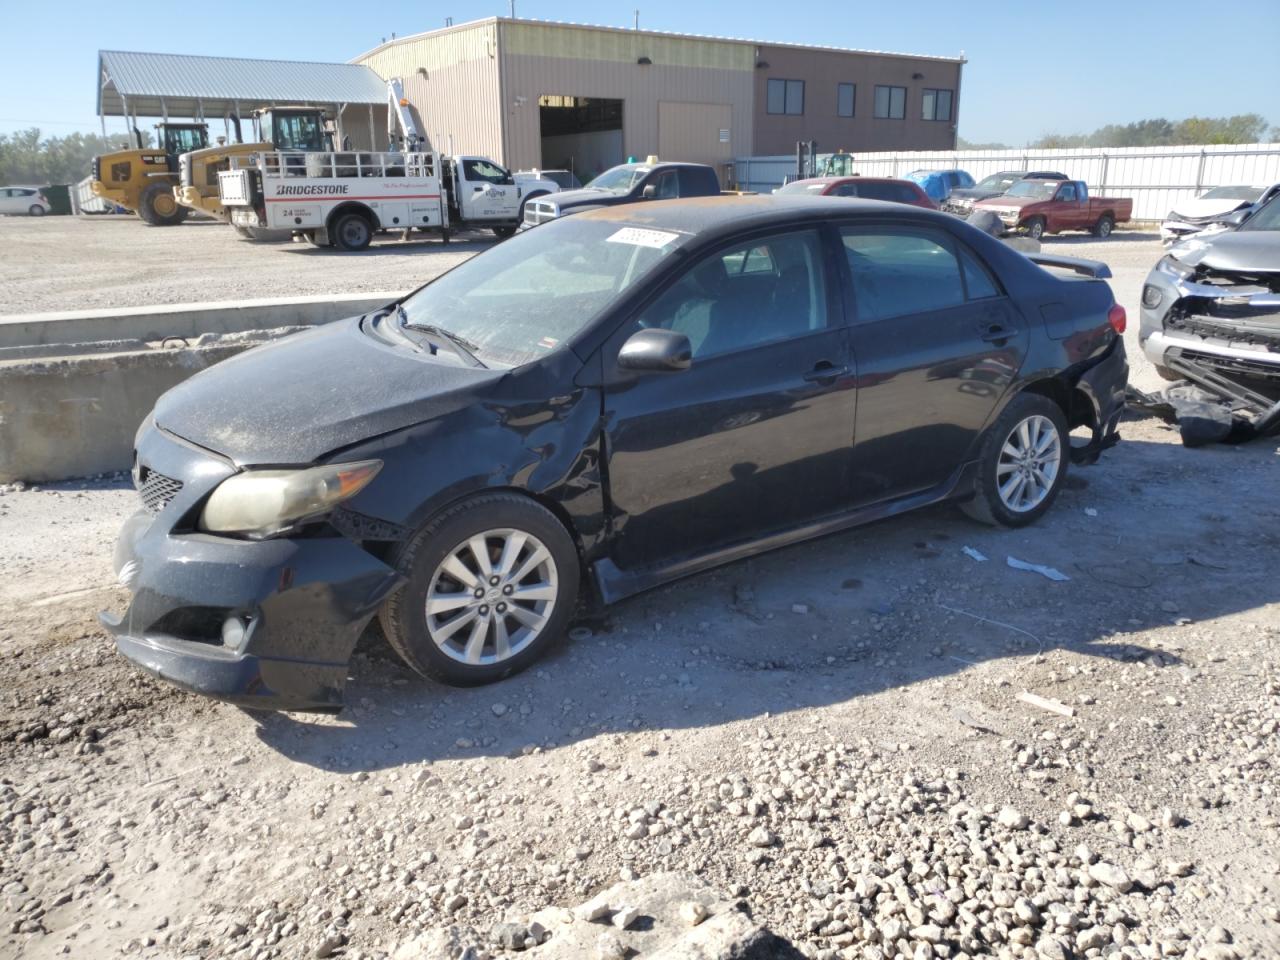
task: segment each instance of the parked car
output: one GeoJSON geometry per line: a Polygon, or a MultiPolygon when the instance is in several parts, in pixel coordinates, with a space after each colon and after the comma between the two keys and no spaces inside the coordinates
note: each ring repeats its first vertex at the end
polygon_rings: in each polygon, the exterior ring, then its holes
{"type": "Polygon", "coordinates": [[[903,179],[851,176],[847,177],[818,177],[793,181],[775,190],[774,194],[787,195],[794,194],[849,197],[903,203],[937,210],[937,206],[917,184],[903,179]]]}
{"type": "MultiPolygon", "coordinates": [[[[580,604],[594,608],[733,560],[940,501],[955,501],[984,523],[1021,528],[1049,510],[1072,462],[1088,463],[1115,440],[1127,376],[1122,311],[1103,279],[1063,278],[955,218],[909,206],[807,197],[748,196],[651,203],[566,217],[479,254],[385,309],[275,341],[200,372],[163,395],[137,434],[135,478],[143,507],[121,531],[114,568],[133,598],[122,616],[103,615],[122,653],[149,671],[194,691],[257,707],[338,710],[354,642],[376,613],[391,644],[415,671],[459,685],[495,681],[525,667],[558,641],[580,604]],[[1090,441],[1075,447],[1067,435],[1087,427],[1090,441]]],[[[1098,278],[1109,276],[1103,264],[1047,256],[1041,260],[1098,278]]]]}
{"type": "Polygon", "coordinates": [[[542,179],[553,181],[562,190],[573,190],[580,189],[582,185],[576,174],[570,170],[560,169],[518,171],[514,175],[517,183],[526,178],[535,180],[542,179]]]}
{"type": "Polygon", "coordinates": [[[1162,241],[1168,244],[1205,230],[1229,229],[1242,219],[1231,217],[1238,211],[1254,211],[1280,192],[1280,183],[1267,186],[1219,186],[1205,192],[1199,198],[1181,201],[1170,211],[1161,225],[1160,232],[1162,241]]]}
{"type": "Polygon", "coordinates": [[[1234,230],[1194,236],[1174,244],[1148,275],[1142,293],[1139,341],[1147,357],[1166,379],[1201,378],[1206,374],[1245,380],[1277,402],[1280,396],[1280,196],[1274,196],[1234,230]]]}
{"type": "Polygon", "coordinates": [[[1058,233],[1064,230],[1088,230],[1101,239],[1108,237],[1116,223],[1127,222],[1132,215],[1132,200],[1128,198],[1091,197],[1084,181],[1062,181],[1025,180],[1015,183],[1003,196],[975,203],[974,211],[988,211],[997,215],[1007,231],[1019,231],[1034,239],[1039,239],[1046,233],[1058,233]]]}
{"type": "Polygon", "coordinates": [[[43,216],[51,211],[51,205],[39,187],[21,186],[0,187],[0,214],[13,215],[43,216]]]}
{"type": "Polygon", "coordinates": [[[907,174],[905,178],[919,185],[931,199],[940,205],[944,203],[954,189],[971,187],[975,185],[972,176],[963,170],[955,169],[945,170],[918,170],[907,174]]]}
{"type": "Polygon", "coordinates": [[[1005,194],[1013,184],[1025,179],[1066,181],[1068,177],[1061,173],[1049,171],[1005,171],[988,176],[971,187],[953,189],[942,207],[945,211],[963,217],[970,215],[976,202],[1005,194]]]}
{"type": "Polygon", "coordinates": [[[616,166],[599,175],[580,190],[564,191],[552,197],[531,201],[526,205],[522,230],[561,217],[603,207],[656,199],[669,199],[718,195],[720,191],[719,179],[713,167],[703,163],[654,162],[629,163],[616,166]]]}

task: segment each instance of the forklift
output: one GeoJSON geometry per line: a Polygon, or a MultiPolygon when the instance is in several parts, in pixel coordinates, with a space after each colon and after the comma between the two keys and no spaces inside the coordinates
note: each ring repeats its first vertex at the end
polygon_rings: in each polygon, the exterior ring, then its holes
{"type": "Polygon", "coordinates": [[[96,196],[134,212],[147,224],[157,226],[175,225],[184,221],[189,211],[178,204],[172,189],[178,180],[178,158],[183,154],[208,147],[208,129],[206,123],[172,123],[167,121],[156,125],[156,148],[143,148],[141,131],[134,127],[130,136],[132,148],[93,157],[91,189],[96,196]]]}
{"type": "Polygon", "coordinates": [[[854,156],[841,149],[835,153],[822,156],[818,154],[816,141],[798,141],[796,145],[796,164],[795,173],[784,177],[784,183],[790,183],[799,180],[822,177],[839,177],[854,176],[853,167],[854,156]]]}

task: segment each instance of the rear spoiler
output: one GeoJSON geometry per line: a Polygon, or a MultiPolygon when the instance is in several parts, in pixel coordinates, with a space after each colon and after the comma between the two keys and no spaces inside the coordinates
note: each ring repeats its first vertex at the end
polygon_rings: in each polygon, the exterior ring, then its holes
{"type": "Polygon", "coordinates": [[[1028,259],[1040,266],[1065,269],[1080,275],[1096,279],[1108,279],[1113,277],[1112,273],[1108,265],[1099,261],[1050,254],[1034,253],[1024,253],[1028,259]]]}

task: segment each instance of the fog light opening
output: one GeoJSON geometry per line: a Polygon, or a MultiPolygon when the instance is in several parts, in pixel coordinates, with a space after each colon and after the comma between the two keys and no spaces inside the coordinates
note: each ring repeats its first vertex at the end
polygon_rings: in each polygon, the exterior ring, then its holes
{"type": "Polygon", "coordinates": [[[223,621],[221,632],[223,646],[234,649],[239,649],[242,645],[249,627],[249,619],[238,616],[232,616],[223,621]]]}

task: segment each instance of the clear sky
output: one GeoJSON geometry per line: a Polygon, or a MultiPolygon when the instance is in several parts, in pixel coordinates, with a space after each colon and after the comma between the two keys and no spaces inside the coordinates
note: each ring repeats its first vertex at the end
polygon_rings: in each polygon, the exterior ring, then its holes
{"type": "MultiPolygon", "coordinates": [[[[1118,0],[1044,4],[980,3],[964,0],[771,2],[698,3],[675,0],[516,0],[517,16],[630,27],[637,5],[642,28],[937,55],[966,57],[959,111],[959,134],[970,140],[1022,144],[1047,132],[1087,132],[1102,125],[1155,117],[1215,116],[1255,112],[1280,125],[1280,0],[1118,0]]],[[[0,133],[36,125],[51,134],[98,130],[95,108],[96,54],[99,48],[284,59],[345,61],[395,33],[400,36],[437,28],[451,15],[456,23],[509,12],[508,2],[357,0],[215,0],[196,3],[6,0],[0,4],[0,133]]],[[[124,130],[119,118],[108,122],[108,131],[124,130]]]]}

